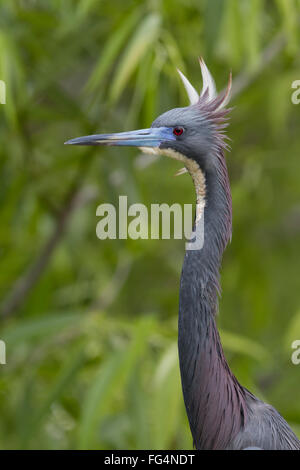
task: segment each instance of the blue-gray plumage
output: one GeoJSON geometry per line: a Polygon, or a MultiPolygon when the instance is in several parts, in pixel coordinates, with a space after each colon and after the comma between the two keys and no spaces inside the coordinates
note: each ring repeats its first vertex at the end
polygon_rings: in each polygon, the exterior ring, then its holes
{"type": "Polygon", "coordinates": [[[200,222],[204,222],[204,243],[201,249],[187,249],[185,256],[181,275],[179,309],[178,340],[180,367],[184,399],[195,448],[200,449],[300,449],[300,442],[287,423],[273,407],[261,401],[241,385],[231,371],[225,358],[216,324],[216,315],[218,307],[218,297],[220,292],[219,273],[223,253],[231,237],[232,221],[232,207],[229,180],[224,154],[226,147],[224,131],[229,110],[224,108],[228,100],[231,84],[231,76],[226,92],[220,95],[216,93],[214,82],[204,62],[200,58],[200,63],[203,79],[203,89],[200,96],[183,74],[179,71],[191,103],[188,107],[170,110],[157,118],[149,129],[115,134],[106,134],[81,137],[65,143],[79,145],[124,145],[140,147],[143,151],[161,154],[180,160],[192,177],[196,192],[196,207],[195,228],[199,227],[200,222]]]}

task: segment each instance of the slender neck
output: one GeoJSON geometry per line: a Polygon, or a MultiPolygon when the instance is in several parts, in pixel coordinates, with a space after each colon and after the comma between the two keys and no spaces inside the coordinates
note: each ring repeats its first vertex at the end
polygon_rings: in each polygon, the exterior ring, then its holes
{"type": "Polygon", "coordinates": [[[186,251],[181,277],[179,315],[179,356],[183,391],[186,408],[195,445],[197,449],[221,449],[226,447],[231,438],[235,436],[243,424],[245,416],[245,406],[243,390],[231,372],[224,355],[217,328],[215,318],[218,306],[219,282],[219,270],[224,250],[231,236],[231,199],[228,176],[224,156],[220,153],[220,166],[203,174],[199,168],[192,174],[197,194],[197,204],[201,198],[194,180],[200,180],[200,176],[197,172],[201,172],[201,178],[205,180],[205,201],[202,216],[204,220],[204,243],[202,249],[186,251]]]}

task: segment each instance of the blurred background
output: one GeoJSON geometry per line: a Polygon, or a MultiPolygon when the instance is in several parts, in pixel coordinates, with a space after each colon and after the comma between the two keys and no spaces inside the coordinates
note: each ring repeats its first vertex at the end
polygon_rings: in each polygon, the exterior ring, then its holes
{"type": "Polygon", "coordinates": [[[218,322],[227,358],[238,379],[253,392],[276,407],[300,437],[300,412],[299,389],[300,367],[291,363],[291,342],[300,338],[300,287],[299,278],[300,248],[299,121],[300,105],[291,104],[292,82],[300,78],[299,34],[300,0],[268,0],[160,0],[137,1],[65,0],[0,2],[0,79],[6,82],[6,104],[0,105],[0,296],[0,338],[6,342],[6,365],[0,365],[0,445],[1,449],[24,448],[47,449],[192,449],[192,441],[183,404],[177,356],[177,323],[179,279],[184,252],[184,240],[99,240],[96,236],[96,207],[103,202],[117,205],[119,195],[128,195],[128,203],[142,202],[150,209],[151,203],[193,203],[195,194],[189,176],[172,177],[181,165],[167,158],[154,159],[130,149],[64,147],[63,142],[70,138],[98,132],[119,131],[148,127],[157,115],[173,107],[187,105],[186,95],[175,69],[179,67],[200,90],[201,78],[197,57],[202,54],[220,90],[226,85],[230,69],[234,78],[230,132],[232,151],[227,156],[233,199],[233,237],[225,255],[222,270],[222,295],[218,322]]]}

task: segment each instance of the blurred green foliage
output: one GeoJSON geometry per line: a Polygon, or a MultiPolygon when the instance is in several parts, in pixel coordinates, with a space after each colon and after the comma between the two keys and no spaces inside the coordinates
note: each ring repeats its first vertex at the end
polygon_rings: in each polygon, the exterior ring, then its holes
{"type": "Polygon", "coordinates": [[[300,0],[267,0],[150,0],[146,1],[56,0],[18,0],[0,3],[0,77],[7,85],[6,105],[0,105],[0,200],[0,250],[1,338],[7,343],[7,365],[0,365],[0,448],[97,448],[120,449],[191,448],[192,444],[181,393],[176,343],[179,280],[185,242],[176,240],[98,240],[95,235],[97,206],[104,202],[117,203],[119,194],[128,195],[129,203],[194,202],[193,188],[189,177],[172,178],[179,165],[165,157],[154,161],[130,149],[72,148],[62,146],[66,139],[91,133],[148,127],[157,115],[171,107],[188,104],[175,67],[181,68],[195,85],[201,86],[198,55],[203,55],[220,89],[226,84],[230,68],[236,80],[244,80],[243,90],[234,97],[229,133],[232,140],[232,151],[227,157],[232,189],[234,218],[233,239],[226,252],[222,270],[222,295],[219,320],[226,356],[241,383],[275,406],[300,434],[299,368],[291,363],[291,341],[300,338],[299,244],[300,240],[299,129],[300,106],[291,104],[291,82],[300,78],[299,33],[300,0]],[[286,41],[269,64],[263,51],[281,33],[286,41]]]}

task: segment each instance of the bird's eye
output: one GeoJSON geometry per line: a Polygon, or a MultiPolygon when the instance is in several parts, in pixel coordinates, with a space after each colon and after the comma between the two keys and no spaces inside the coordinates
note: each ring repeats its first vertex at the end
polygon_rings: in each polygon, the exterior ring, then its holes
{"type": "Polygon", "coordinates": [[[184,129],[181,127],[176,127],[173,129],[173,133],[175,136],[179,136],[183,134],[184,129]]]}

